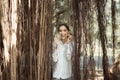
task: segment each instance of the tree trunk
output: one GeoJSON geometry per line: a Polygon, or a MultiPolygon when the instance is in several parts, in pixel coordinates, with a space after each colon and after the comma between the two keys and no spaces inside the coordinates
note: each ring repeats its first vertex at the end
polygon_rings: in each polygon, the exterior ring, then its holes
{"type": "Polygon", "coordinates": [[[51,79],[51,74],[50,74],[51,72],[51,65],[48,63],[52,63],[50,61],[50,56],[49,58],[51,51],[49,50],[51,50],[52,32],[53,29],[51,23],[52,15],[51,13],[52,7],[51,3],[52,5],[52,1],[45,0],[41,0],[40,9],[41,7],[40,12],[40,25],[39,40],[39,46],[38,61],[38,79],[36,80],[51,80],[50,77],[51,79]],[[50,13],[48,14],[46,16],[46,13],[50,13]],[[48,72],[49,70],[50,72],[48,72]]]}
{"type": "Polygon", "coordinates": [[[115,35],[116,23],[116,10],[115,12],[116,8],[116,2],[113,0],[112,1],[111,5],[112,17],[112,40],[113,52],[113,60],[114,62],[115,54],[115,35]]]}
{"type": "Polygon", "coordinates": [[[11,7],[12,11],[11,16],[11,20],[12,24],[11,27],[12,25],[11,30],[11,37],[10,50],[11,55],[10,56],[11,60],[10,58],[11,62],[11,80],[16,80],[16,68],[17,64],[16,66],[17,54],[17,50],[16,46],[17,40],[17,35],[16,37],[17,33],[16,35],[17,31],[17,24],[18,20],[17,17],[18,19],[17,12],[17,0],[13,0],[11,3],[12,6],[11,7]]]}
{"type": "Polygon", "coordinates": [[[110,78],[109,67],[108,59],[107,55],[106,44],[107,40],[106,42],[106,36],[105,32],[106,26],[105,11],[106,0],[99,0],[101,1],[96,1],[97,5],[96,3],[97,7],[98,15],[98,23],[100,35],[101,44],[102,44],[103,57],[102,64],[103,64],[103,68],[104,80],[110,80],[109,76],[110,78]]]}
{"type": "Polygon", "coordinates": [[[74,33],[75,40],[74,43],[75,43],[74,45],[73,60],[72,64],[73,63],[72,65],[73,69],[73,79],[76,80],[81,80],[80,69],[80,59],[81,51],[80,53],[81,49],[81,37],[82,33],[81,35],[82,29],[82,24],[79,22],[81,22],[81,18],[80,5],[80,1],[78,0],[72,0],[72,6],[73,4],[72,8],[74,13],[73,14],[73,21],[72,25],[73,23],[74,33]]]}

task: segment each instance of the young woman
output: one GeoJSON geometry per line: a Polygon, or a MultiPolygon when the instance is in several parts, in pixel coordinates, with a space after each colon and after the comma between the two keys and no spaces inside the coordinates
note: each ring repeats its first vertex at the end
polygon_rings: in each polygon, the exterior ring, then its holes
{"type": "Polygon", "coordinates": [[[65,24],[60,24],[58,27],[58,31],[60,38],[60,39],[55,38],[54,40],[53,47],[53,55],[52,53],[53,60],[55,64],[54,68],[53,75],[54,80],[71,80],[72,74],[71,60],[72,52],[73,51],[71,38],[70,31],[69,27],[65,24]]]}

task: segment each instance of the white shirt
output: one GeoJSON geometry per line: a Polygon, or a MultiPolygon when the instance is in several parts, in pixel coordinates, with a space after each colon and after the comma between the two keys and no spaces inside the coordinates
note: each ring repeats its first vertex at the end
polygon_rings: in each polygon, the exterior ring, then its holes
{"type": "Polygon", "coordinates": [[[55,63],[53,74],[53,78],[61,79],[59,78],[63,79],[66,79],[71,77],[72,75],[72,67],[71,62],[72,50],[73,50],[72,46],[72,42],[68,43],[64,43],[63,45],[62,41],[59,41],[58,48],[57,50],[56,47],[56,46],[53,42],[53,55],[52,53],[53,60],[55,63]]]}

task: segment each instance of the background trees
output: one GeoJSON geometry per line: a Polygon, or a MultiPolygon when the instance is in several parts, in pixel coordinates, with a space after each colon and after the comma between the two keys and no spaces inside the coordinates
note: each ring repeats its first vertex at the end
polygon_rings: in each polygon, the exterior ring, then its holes
{"type": "Polygon", "coordinates": [[[0,54],[4,56],[0,57],[1,62],[0,64],[4,65],[4,68],[1,74],[1,80],[37,80],[51,80],[52,78],[52,71],[53,67],[51,54],[52,52],[52,43],[54,35],[56,32],[56,28],[58,24],[63,23],[67,23],[70,27],[71,28],[75,43],[73,57],[73,76],[74,80],[85,80],[89,79],[93,80],[99,78],[104,77],[104,80],[109,80],[110,74],[109,69],[116,56],[120,52],[119,48],[120,48],[120,40],[119,36],[120,28],[120,1],[110,0],[106,1],[106,0],[65,0],[29,0],[0,0],[0,54]]]}

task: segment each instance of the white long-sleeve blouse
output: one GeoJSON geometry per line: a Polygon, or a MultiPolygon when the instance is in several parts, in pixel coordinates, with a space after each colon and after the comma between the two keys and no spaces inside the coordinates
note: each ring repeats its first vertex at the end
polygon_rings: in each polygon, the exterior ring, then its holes
{"type": "Polygon", "coordinates": [[[72,75],[72,71],[71,58],[73,50],[72,42],[66,43],[63,44],[61,40],[60,42],[59,40],[58,47],[56,50],[56,46],[53,42],[53,55],[52,53],[53,60],[55,64],[53,74],[53,78],[61,79],[59,78],[63,79],[66,79],[71,77],[72,75]]]}

